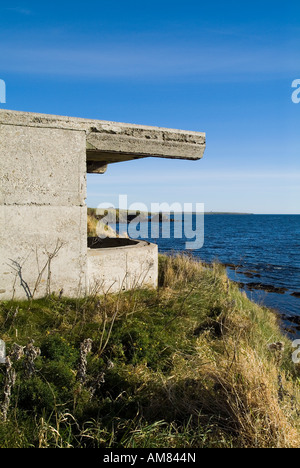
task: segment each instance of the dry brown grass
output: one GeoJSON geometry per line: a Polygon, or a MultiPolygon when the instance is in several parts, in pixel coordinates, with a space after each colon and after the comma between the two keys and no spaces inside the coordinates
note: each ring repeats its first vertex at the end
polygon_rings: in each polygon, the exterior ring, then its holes
{"type": "Polygon", "coordinates": [[[219,265],[214,265],[208,269],[186,257],[180,257],[164,259],[162,270],[161,282],[164,286],[187,285],[200,282],[202,295],[197,304],[209,303],[220,311],[218,315],[209,318],[201,328],[196,348],[197,352],[188,357],[175,353],[173,357],[173,374],[167,378],[161,375],[159,385],[163,382],[164,394],[153,403],[152,411],[158,411],[161,406],[170,408],[178,418],[190,413],[206,424],[211,423],[222,432],[232,435],[235,441],[235,446],[269,448],[295,448],[300,446],[300,426],[299,421],[300,395],[297,381],[283,365],[284,353],[288,353],[287,359],[291,360],[289,339],[281,335],[275,314],[249,301],[233,284],[229,283],[223,267],[219,265]],[[279,340],[283,351],[273,353],[269,345],[279,340]]]}
{"type": "Polygon", "coordinates": [[[198,278],[202,276],[202,272],[203,268],[202,264],[196,260],[192,256],[184,255],[179,255],[175,257],[169,256],[162,256],[161,261],[159,274],[159,282],[161,287],[174,289],[178,286],[182,287],[191,285],[198,278]]]}
{"type": "Polygon", "coordinates": [[[87,227],[88,237],[95,237],[97,236],[96,229],[98,221],[96,218],[88,214],[87,219],[87,227]]]}
{"type": "MultiPolygon", "coordinates": [[[[180,355],[174,355],[173,360],[174,368],[171,376],[165,377],[161,374],[159,380],[157,374],[152,376],[144,369],[146,383],[152,380],[153,388],[159,388],[159,392],[154,391],[155,397],[152,401],[149,411],[159,414],[162,408],[168,408],[174,419],[180,420],[187,415],[192,415],[197,424],[201,422],[203,427],[212,426],[215,432],[226,434],[226,439],[233,438],[235,447],[250,448],[299,448],[300,438],[298,414],[299,390],[293,381],[272,362],[266,362],[252,349],[243,344],[236,354],[235,343],[227,343],[227,352],[223,356],[218,352],[213,351],[211,339],[202,337],[199,341],[199,347],[198,352],[195,356],[187,358],[180,355]],[[282,381],[283,395],[279,391],[279,375],[282,381]]],[[[140,373],[142,369],[135,369],[140,373]]]]}

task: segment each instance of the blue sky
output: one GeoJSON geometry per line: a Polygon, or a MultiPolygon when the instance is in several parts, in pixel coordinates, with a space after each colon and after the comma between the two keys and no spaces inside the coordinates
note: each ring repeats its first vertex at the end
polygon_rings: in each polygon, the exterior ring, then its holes
{"type": "Polygon", "coordinates": [[[153,202],[204,203],[206,211],[228,211],[264,213],[300,213],[300,105],[291,103],[292,81],[300,77],[300,4],[295,1],[213,1],[116,1],[100,0],[86,3],[65,1],[48,3],[35,1],[2,3],[0,7],[0,78],[6,81],[8,102],[0,108],[143,124],[207,132],[207,147],[203,160],[198,162],[149,159],[111,165],[105,175],[88,175],[88,205],[93,207],[103,202],[118,204],[118,194],[127,194],[129,203],[142,202],[149,206],[153,202]]]}

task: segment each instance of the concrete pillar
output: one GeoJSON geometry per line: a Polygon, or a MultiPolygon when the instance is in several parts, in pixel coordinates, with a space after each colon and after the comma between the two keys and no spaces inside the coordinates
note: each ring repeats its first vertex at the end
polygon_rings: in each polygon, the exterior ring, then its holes
{"type": "Polygon", "coordinates": [[[86,136],[84,130],[76,130],[10,125],[2,124],[0,126],[0,254],[0,299],[22,299],[30,296],[41,297],[50,291],[58,293],[62,288],[67,296],[79,296],[86,289],[87,249],[86,245],[87,227],[85,199],[86,195],[86,136]]]}

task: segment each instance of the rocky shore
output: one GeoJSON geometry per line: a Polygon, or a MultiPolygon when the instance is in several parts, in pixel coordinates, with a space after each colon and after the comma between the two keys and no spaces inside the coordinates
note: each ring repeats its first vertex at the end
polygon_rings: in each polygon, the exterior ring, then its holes
{"type": "MultiPolygon", "coordinates": [[[[290,292],[288,288],[275,286],[270,284],[266,284],[261,282],[246,282],[234,281],[241,289],[256,290],[261,290],[269,293],[282,294],[282,295],[288,293],[294,297],[300,298],[300,292],[296,291],[290,292]]],[[[257,278],[261,278],[261,274],[255,270],[251,270],[247,271],[241,270],[244,266],[240,264],[224,263],[225,267],[235,271],[250,279],[257,278]]]]}

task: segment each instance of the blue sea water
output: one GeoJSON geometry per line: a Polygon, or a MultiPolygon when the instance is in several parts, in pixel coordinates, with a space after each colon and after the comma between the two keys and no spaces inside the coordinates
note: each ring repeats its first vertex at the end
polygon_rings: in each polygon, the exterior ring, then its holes
{"type": "MultiPolygon", "coordinates": [[[[300,292],[300,215],[231,215],[213,214],[204,216],[204,244],[202,248],[191,252],[195,257],[207,262],[218,261],[223,264],[233,264],[227,267],[228,275],[231,280],[237,281],[245,284],[244,289],[250,299],[277,310],[285,319],[284,323],[288,326],[292,325],[286,316],[299,317],[299,326],[294,328],[294,332],[300,334],[300,298],[290,295],[295,292],[300,292]],[[249,290],[246,285],[252,282],[288,289],[284,294],[273,293],[262,290],[249,290]]],[[[169,239],[164,238],[152,239],[157,244],[161,253],[171,253],[186,252],[186,238],[179,239],[174,237],[174,226],[169,239]]]]}

